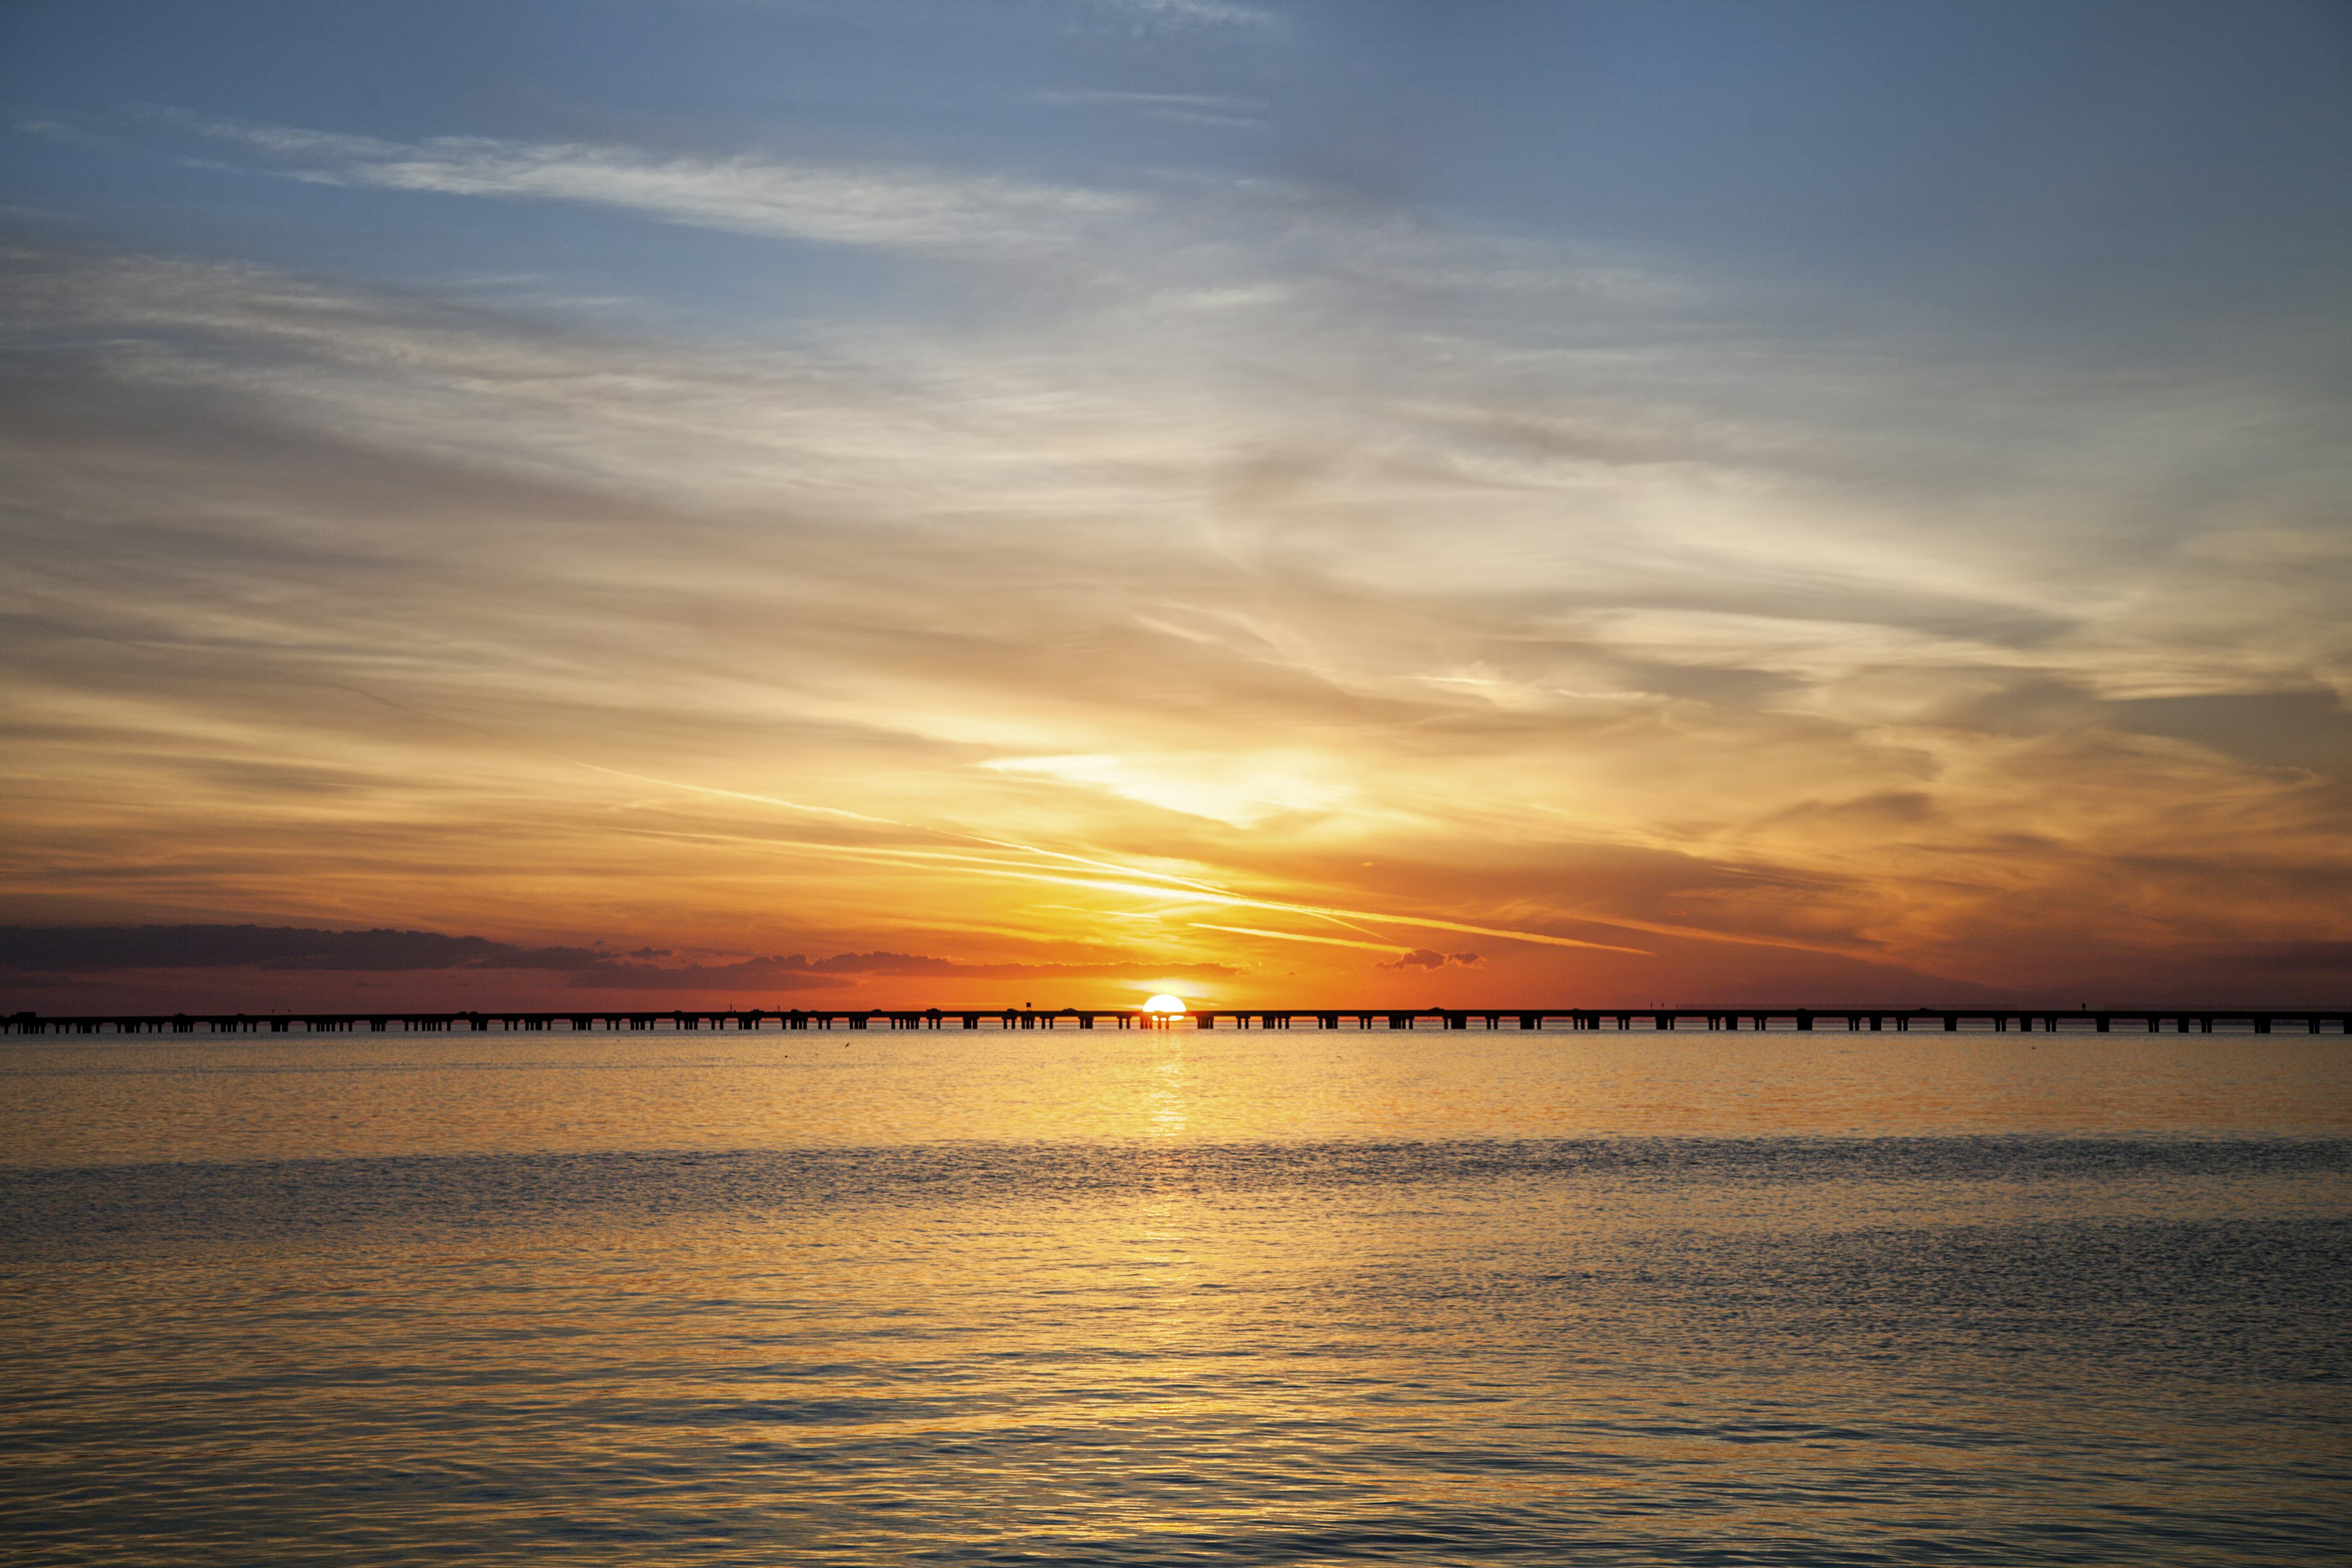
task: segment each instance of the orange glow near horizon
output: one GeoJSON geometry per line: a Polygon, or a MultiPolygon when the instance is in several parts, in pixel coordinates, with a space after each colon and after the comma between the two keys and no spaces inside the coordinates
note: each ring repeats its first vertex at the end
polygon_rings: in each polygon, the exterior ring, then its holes
{"type": "MultiPolygon", "coordinates": [[[[1361,779],[1353,799],[1239,821],[1192,815],[1081,776],[973,766],[973,745],[892,735],[891,706],[877,696],[866,737],[842,732],[820,753],[713,744],[747,725],[716,710],[691,729],[643,714],[631,726],[663,745],[662,777],[564,760],[612,748],[612,715],[499,693],[279,683],[276,706],[227,716],[117,697],[101,710],[57,703],[28,763],[78,785],[23,803],[16,908],[23,925],[247,925],[422,931],[487,939],[509,951],[449,968],[302,961],[16,978],[14,1004],[58,1013],[117,1006],[364,1005],[370,996],[432,1005],[1126,1005],[1139,982],[1234,1005],[1409,1005],[1804,997],[1911,1002],[1983,985],[2048,987],[2091,967],[2105,995],[2211,982],[2233,952],[2342,920],[2284,883],[2267,901],[2184,906],[2168,889],[2189,871],[2133,847],[2169,828],[2261,865],[2311,841],[2292,825],[2300,786],[2184,747],[2059,748],[1917,729],[1888,741],[1711,732],[1703,711],[1559,713],[1542,728],[1458,729],[1458,754],[1381,728],[1321,740],[1326,769],[1361,779]],[[153,738],[135,757],[89,732],[94,723],[153,738]],[[1932,786],[1900,788],[1924,752],[1938,758],[1932,786]],[[1710,752],[1718,743],[1739,754],[1736,789],[1710,752]]],[[[1081,721],[1039,710],[1045,693],[968,691],[968,715],[1001,700],[1008,728],[1081,721]]],[[[1141,733],[1195,722],[1132,712],[1115,721],[1141,733]]]]}

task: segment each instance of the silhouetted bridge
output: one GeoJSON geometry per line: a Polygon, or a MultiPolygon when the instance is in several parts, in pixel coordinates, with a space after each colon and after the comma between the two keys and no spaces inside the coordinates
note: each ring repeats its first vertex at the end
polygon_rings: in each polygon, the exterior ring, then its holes
{"type": "Polygon", "coordinates": [[[1549,1026],[1574,1030],[1911,1031],[1915,1029],[2066,1032],[2213,1033],[2216,1026],[2268,1035],[2282,1026],[2304,1034],[2352,1033],[2352,1008],[2137,1007],[2062,1010],[2043,1008],[1927,1007],[1898,1011],[1879,1007],[1665,1007],[1202,1009],[1172,1016],[1133,1009],[727,1009],[399,1012],[246,1014],[117,1014],[47,1017],[26,1011],[0,1018],[0,1034],[188,1034],[383,1032],[606,1032],[727,1030],[859,1030],[981,1029],[985,1022],[1000,1030],[1073,1028],[1289,1029],[1304,1019],[1309,1028],[1539,1030],[1549,1026]]]}

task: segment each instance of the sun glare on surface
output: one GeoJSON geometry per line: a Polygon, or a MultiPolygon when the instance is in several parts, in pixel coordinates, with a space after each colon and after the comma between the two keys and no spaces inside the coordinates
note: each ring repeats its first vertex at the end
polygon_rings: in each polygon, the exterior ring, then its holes
{"type": "Polygon", "coordinates": [[[1186,1010],[1186,1004],[1180,998],[1170,994],[1162,994],[1154,995],[1143,1004],[1142,1011],[1154,1014],[1183,1014],[1186,1010]]]}

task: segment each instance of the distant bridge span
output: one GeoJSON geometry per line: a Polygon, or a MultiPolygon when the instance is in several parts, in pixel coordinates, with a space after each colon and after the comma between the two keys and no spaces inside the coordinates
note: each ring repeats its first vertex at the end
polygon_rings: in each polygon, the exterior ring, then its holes
{"type": "Polygon", "coordinates": [[[1201,1009],[1172,1015],[1133,1009],[939,1008],[643,1009],[302,1011],[269,1014],[109,1014],[56,1016],[23,1012],[0,1017],[0,1033],[107,1035],[392,1032],[620,1032],[724,1030],[851,1030],[1130,1028],[1192,1030],[1318,1028],[1716,1031],[1958,1031],[2175,1034],[2224,1032],[2352,1034],[2352,1007],[2132,1006],[2067,1010],[2041,1007],[1928,1006],[1897,1010],[1880,1005],[1806,1007],[1742,1005],[1695,1006],[1339,1007],[1201,1009]]]}

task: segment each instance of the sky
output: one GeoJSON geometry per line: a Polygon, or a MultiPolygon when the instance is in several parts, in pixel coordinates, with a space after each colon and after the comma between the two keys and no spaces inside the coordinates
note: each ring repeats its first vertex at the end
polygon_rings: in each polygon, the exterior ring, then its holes
{"type": "Polygon", "coordinates": [[[19,0],[0,7],[0,442],[5,442],[0,1005],[49,1012],[347,1005],[1126,1005],[1162,990],[1210,1006],[2340,1000],[2352,983],[2352,17],[2344,4],[1878,0],[611,0],[328,3],[19,0]]]}

